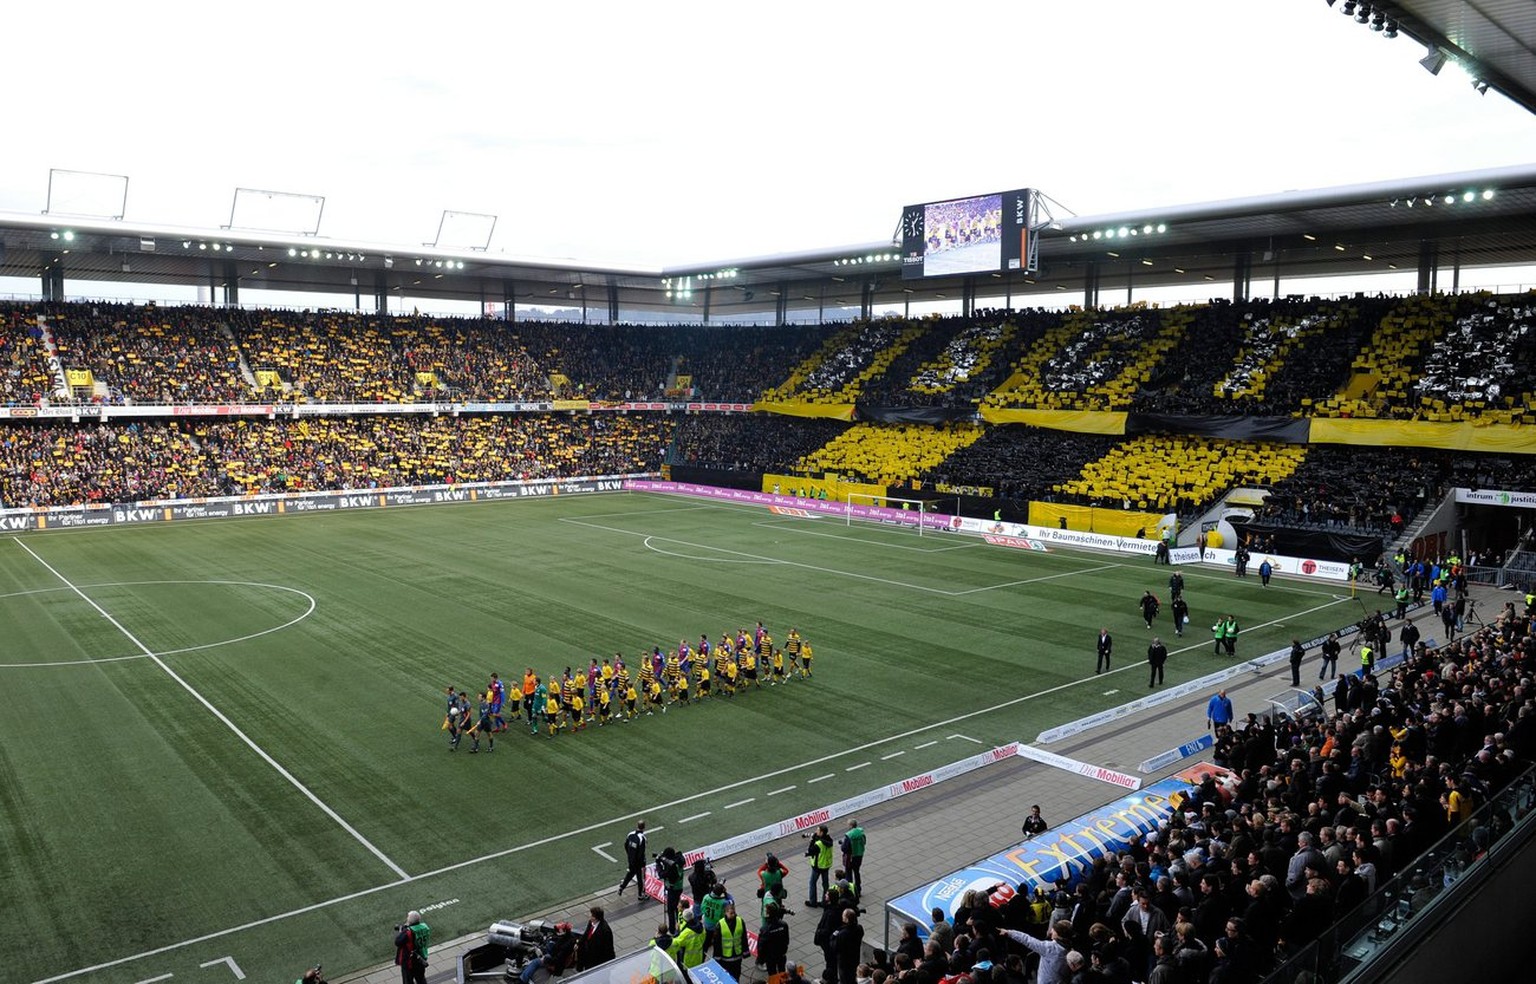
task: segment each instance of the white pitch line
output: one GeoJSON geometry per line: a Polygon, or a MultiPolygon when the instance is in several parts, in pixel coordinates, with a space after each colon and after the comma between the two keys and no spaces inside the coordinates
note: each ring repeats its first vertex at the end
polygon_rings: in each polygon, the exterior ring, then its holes
{"type": "Polygon", "coordinates": [[[954,734],[946,737],[946,740],[960,739],[979,744],[984,743],[979,740],[969,736],[958,734],[954,734]]]}
{"type": "Polygon", "coordinates": [[[824,780],[833,778],[835,774],[828,773],[818,777],[807,780],[807,784],[814,784],[824,780]]]}
{"type": "Polygon", "coordinates": [[[915,746],[916,750],[924,749],[938,744],[938,740],[934,740],[915,746]]]}
{"type": "Polygon", "coordinates": [[[846,772],[850,772],[858,770],[868,766],[872,764],[869,760],[852,766],[846,767],[844,771],[846,772]]]}
{"type": "Polygon", "coordinates": [[[703,811],[703,812],[686,817],[676,821],[681,824],[686,823],[709,816],[713,811],[703,811]]]}
{"type": "Polygon", "coordinates": [[[601,844],[593,846],[591,850],[612,863],[618,863],[618,859],[610,855],[602,849],[612,846],[612,842],[605,842],[601,844]]]}
{"type": "Polygon", "coordinates": [[[748,798],[726,805],[722,809],[729,810],[750,803],[755,802],[756,797],[748,797],[748,798]]]}
{"type": "Polygon", "coordinates": [[[899,757],[907,753],[903,750],[899,750],[880,757],[882,761],[899,757]]]}
{"type": "Polygon", "coordinates": [[[927,554],[935,554],[964,549],[971,549],[985,545],[979,540],[938,547],[915,547],[911,545],[809,529],[799,525],[803,520],[756,521],[750,525],[755,527],[795,533],[802,535],[823,537],[847,541],[852,541],[867,545],[881,546],[927,554]]]}
{"type": "MultiPolygon", "coordinates": [[[[131,955],[56,975],[33,983],[50,984],[196,945],[375,895],[388,890],[494,861],[618,824],[627,824],[635,818],[637,812],[631,811],[624,814],[448,865],[394,882],[379,885],[131,955]]],[[[836,759],[942,728],[1091,683],[1095,677],[1089,676],[1016,697],[985,707],[783,768],[663,803],[641,813],[653,813],[757,783],[836,759]]],[[[1350,600],[1337,597],[1333,602],[1297,614],[1304,614],[1350,600]]],[[[766,794],[771,796],[798,788],[790,785],[766,794]]],[[[658,833],[663,827],[648,828],[647,834],[658,833]]],[[[925,748],[938,743],[934,741],[917,747],[925,748]]]]}
{"type": "Polygon", "coordinates": [[[1042,582],[1067,577],[1119,568],[1126,565],[1119,563],[1108,563],[1096,567],[1086,568],[1012,581],[954,592],[950,593],[957,597],[973,593],[1042,582]]]}
{"type": "Polygon", "coordinates": [[[245,744],[307,798],[398,876],[402,880],[410,879],[408,873],[381,851],[248,736],[231,720],[195,689],[115,618],[21,540],[14,539],[17,544],[117,629],[137,648],[235,734],[245,744]]]}
{"type": "Polygon", "coordinates": [[[135,983],[138,984],[156,984],[156,982],[167,980],[173,977],[174,973],[167,973],[154,977],[148,978],[135,983]]]}

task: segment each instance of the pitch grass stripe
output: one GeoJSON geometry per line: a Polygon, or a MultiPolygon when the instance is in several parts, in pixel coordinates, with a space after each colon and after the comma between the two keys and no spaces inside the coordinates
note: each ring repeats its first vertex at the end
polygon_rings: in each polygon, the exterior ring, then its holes
{"type": "Polygon", "coordinates": [[[116,619],[83,591],[29,547],[21,539],[14,539],[16,543],[74,593],[93,608],[127,638],[129,642],[141,651],[236,735],[243,742],[300,792],[403,880],[409,877],[408,873],[375,846],[242,731],[239,727],[194,688],[116,619]]]}
{"type": "MultiPolygon", "coordinates": [[[[50,984],[210,941],[377,894],[384,891],[529,851],[620,823],[627,823],[637,816],[657,813],[690,802],[782,776],[788,773],[942,728],[1093,682],[1096,677],[1088,676],[939,721],[794,765],[657,805],[647,810],[633,811],[584,826],[384,884],[147,951],[43,979],[34,984],[50,984]]],[[[1339,599],[1287,617],[1294,617],[1344,602],[1346,598],[1339,599]]],[[[795,784],[766,793],[770,796],[796,789],[795,784]]],[[[932,741],[916,747],[925,748],[939,743],[932,741]]],[[[653,827],[647,833],[654,834],[665,828],[653,827]]],[[[1145,665],[1145,660],[1131,666],[1145,665]]]]}
{"type": "MultiPolygon", "coordinates": [[[[678,556],[652,546],[653,541],[712,551],[753,562],[762,562],[800,568],[826,574],[849,577],[951,597],[958,597],[982,591],[1015,586],[1080,574],[1090,573],[1123,566],[1115,563],[1072,571],[958,591],[954,591],[880,577],[855,571],[838,570],[815,565],[758,555],[736,550],[638,531],[607,526],[562,516],[559,522],[625,535],[642,537],[644,547],[669,556],[678,556]]],[[[706,558],[690,557],[686,559],[701,561],[706,558]]]]}

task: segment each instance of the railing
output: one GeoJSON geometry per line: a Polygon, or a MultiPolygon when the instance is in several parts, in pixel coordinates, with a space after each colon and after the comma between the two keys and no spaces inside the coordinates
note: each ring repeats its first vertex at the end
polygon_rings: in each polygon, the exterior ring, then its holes
{"type": "Polygon", "coordinates": [[[1291,954],[1263,980],[1268,984],[1346,984],[1371,980],[1373,973],[1391,966],[1380,961],[1399,959],[1424,937],[1428,929],[1449,919],[1463,899],[1476,890],[1484,875],[1521,848],[1536,831],[1530,815],[1536,802],[1536,769],[1526,770],[1451,833],[1413,861],[1351,912],[1338,919],[1320,939],[1291,954]]]}

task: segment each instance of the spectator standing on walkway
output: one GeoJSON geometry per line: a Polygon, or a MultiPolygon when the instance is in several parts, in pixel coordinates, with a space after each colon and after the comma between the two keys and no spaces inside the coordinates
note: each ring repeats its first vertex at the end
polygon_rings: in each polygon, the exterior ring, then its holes
{"type": "Polygon", "coordinates": [[[789,942],[789,932],[787,924],[784,920],[782,907],[775,903],[769,903],[766,907],[765,918],[758,932],[757,951],[758,961],[768,976],[783,973],[786,967],[787,953],[789,942]]]}
{"type": "Polygon", "coordinates": [[[1167,648],[1162,642],[1160,637],[1154,637],[1147,651],[1147,659],[1149,666],[1149,689],[1163,683],[1164,669],[1168,656],[1167,648]]]}
{"type": "Polygon", "coordinates": [[[395,963],[400,967],[402,984],[424,984],[429,953],[430,929],[418,911],[412,910],[407,915],[404,924],[397,926],[395,939],[396,951],[395,963]]]}
{"type": "Polygon", "coordinates": [[[1232,702],[1225,689],[1221,689],[1209,700],[1207,708],[1208,727],[1214,731],[1225,725],[1230,725],[1233,719],[1234,711],[1232,702]]]}
{"type": "Polygon", "coordinates": [[[1292,644],[1289,655],[1289,661],[1291,672],[1291,686],[1298,689],[1301,685],[1300,677],[1301,667],[1304,657],[1305,649],[1298,638],[1293,638],[1292,644]]]}
{"type": "Polygon", "coordinates": [[[806,905],[813,908],[821,905],[821,898],[830,887],[830,872],[833,865],[833,843],[826,824],[819,826],[816,833],[812,836],[805,852],[810,868],[808,894],[806,905]],[[821,893],[817,891],[818,881],[821,887],[821,893]]]}
{"type": "Polygon", "coordinates": [[[1269,559],[1265,558],[1258,567],[1262,587],[1267,588],[1273,573],[1273,566],[1269,559]]]}
{"type": "Polygon", "coordinates": [[[1318,681],[1323,681],[1336,674],[1338,657],[1342,648],[1338,638],[1338,633],[1333,631],[1321,645],[1321,656],[1322,660],[1318,677],[1318,681]]]}
{"type": "Polygon", "coordinates": [[[1033,805],[1029,814],[1024,821],[1022,827],[1022,832],[1029,837],[1037,837],[1049,828],[1041,813],[1041,806],[1033,805]]]}
{"type": "Polygon", "coordinates": [[[1410,656],[1421,637],[1420,631],[1414,623],[1413,618],[1406,618],[1400,630],[1399,638],[1402,645],[1402,655],[1405,660],[1410,656]]]}
{"type": "Polygon", "coordinates": [[[836,953],[837,973],[837,984],[857,984],[857,970],[860,960],[864,931],[858,920],[858,912],[854,907],[843,908],[841,915],[841,925],[833,934],[833,945],[836,953]]]}
{"type": "Polygon", "coordinates": [[[733,902],[726,905],[725,910],[716,927],[715,944],[715,952],[718,960],[735,981],[741,979],[743,957],[746,952],[746,921],[738,915],[733,902]]]}
{"type": "Polygon", "coordinates": [[[586,970],[615,959],[615,948],[612,930],[605,918],[604,908],[595,905],[589,909],[589,921],[578,946],[578,969],[586,970]]]}
{"type": "Polygon", "coordinates": [[[1107,627],[1102,627],[1097,639],[1097,660],[1095,673],[1098,674],[1109,670],[1111,665],[1112,637],[1107,627]]]}
{"type": "Polygon", "coordinates": [[[861,870],[867,842],[866,834],[856,817],[849,820],[849,829],[842,839],[843,866],[847,876],[853,887],[856,898],[862,895],[863,889],[861,870]]]}

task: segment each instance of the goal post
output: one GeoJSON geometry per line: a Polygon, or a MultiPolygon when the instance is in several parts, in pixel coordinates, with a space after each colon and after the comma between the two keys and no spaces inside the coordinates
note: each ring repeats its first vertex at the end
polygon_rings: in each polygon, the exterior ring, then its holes
{"type": "Polygon", "coordinates": [[[857,523],[891,526],[911,530],[921,536],[929,534],[934,528],[931,520],[925,522],[923,518],[935,514],[949,516],[958,515],[959,497],[919,499],[868,493],[848,492],[845,501],[845,525],[850,527],[857,523]]]}

